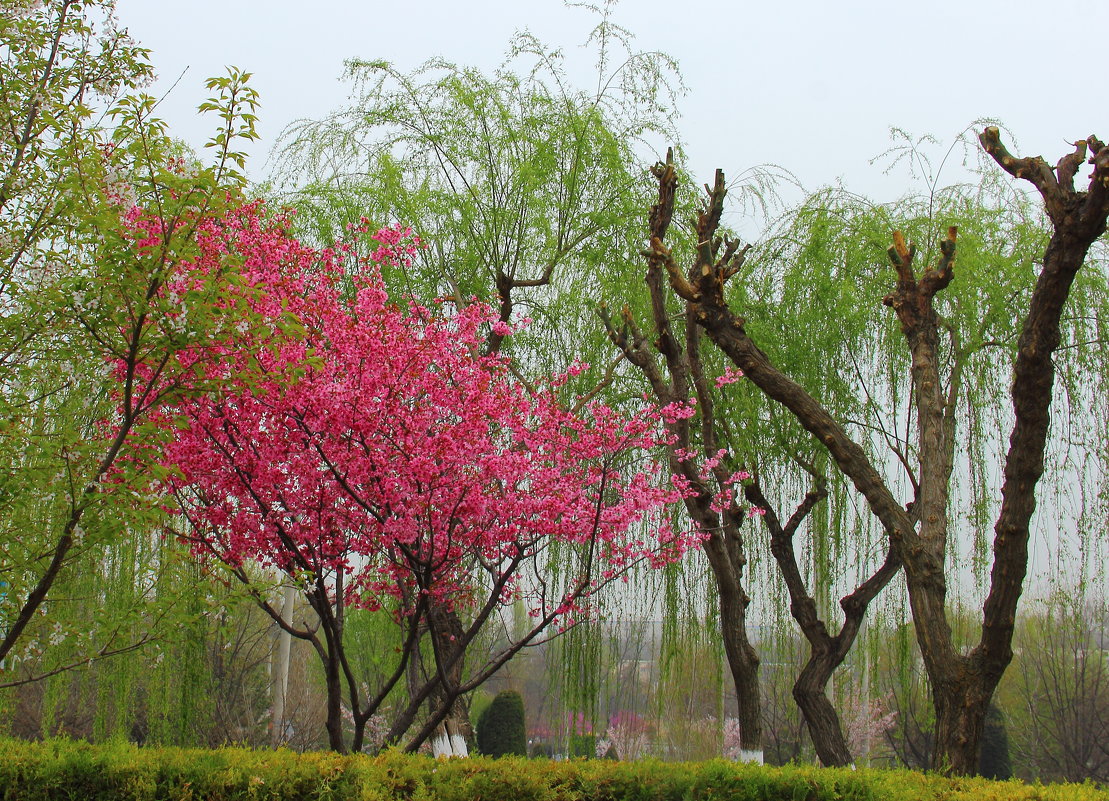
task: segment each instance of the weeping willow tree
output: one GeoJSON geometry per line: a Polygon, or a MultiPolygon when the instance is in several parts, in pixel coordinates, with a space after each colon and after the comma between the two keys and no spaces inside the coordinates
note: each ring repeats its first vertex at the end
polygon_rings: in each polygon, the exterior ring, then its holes
{"type": "Polygon", "coordinates": [[[30,2],[3,2],[0,18],[0,104],[5,122],[0,133],[0,477],[0,686],[13,686],[45,676],[27,671],[45,655],[47,674],[124,652],[147,636],[126,641],[134,588],[145,585],[142,571],[131,558],[161,518],[150,489],[156,470],[150,460],[153,432],[144,429],[151,411],[189,383],[180,359],[194,343],[230,330],[227,300],[235,269],[228,262],[171,299],[165,287],[189,268],[198,251],[198,229],[241,200],[243,157],[235,148],[239,140],[253,138],[256,97],[240,72],[208,82],[215,95],[203,107],[220,113],[211,166],[202,166],[173,141],[153,112],[157,101],[137,90],[153,74],[146,53],[118,26],[110,0],[30,2]],[[61,581],[87,604],[83,614],[65,618],[66,596],[51,604],[51,593],[61,581]],[[119,590],[120,625],[105,621],[99,609],[117,606],[111,590],[119,590]],[[90,586],[91,576],[104,580],[103,586],[90,586]]]}
{"type": "MultiPolygon", "coordinates": [[[[604,273],[612,289],[633,276],[645,171],[639,152],[655,153],[654,142],[674,137],[673,107],[681,85],[675,62],[664,53],[633,51],[631,35],[610,20],[612,2],[605,5],[587,43],[596,55],[596,86],[580,90],[571,81],[562,55],[526,32],[515,35],[503,66],[491,73],[435,59],[408,74],[383,61],[348,60],[345,76],[352,86],[353,103],[321,120],[295,123],[282,134],[276,162],[277,186],[297,209],[302,234],[328,244],[362,216],[379,225],[395,221],[412,226],[426,243],[414,267],[385,276],[390,287],[423,299],[441,298],[463,305],[475,297],[496,305],[504,322],[533,319],[529,329],[513,337],[511,347],[525,374],[563,369],[576,357],[593,363],[608,356],[585,296],[586,283],[615,258],[622,266],[604,273]]],[[[492,335],[488,347],[499,348],[502,337],[492,335]]]]}
{"type": "MultiPolygon", "coordinates": [[[[914,265],[934,254],[916,251],[899,231],[892,236],[885,294],[870,295],[865,306],[888,305],[894,313],[886,323],[869,327],[871,344],[896,343],[900,358],[874,346],[846,352],[843,362],[821,350],[821,326],[783,332],[778,339],[756,335],[757,305],[747,297],[724,297],[727,280],[746,273],[738,243],[716,234],[726,189],[720,172],[702,213],[700,242],[687,272],[663,241],[665,226],[654,228],[648,260],[654,269],[665,271],[672,289],[689,304],[690,315],[757,389],[806,431],[813,449],[822,450],[861,495],[904,567],[919,647],[931,682],[936,718],[935,768],[973,773],[987,705],[1012,655],[1011,642],[1016,606],[1027,571],[1031,520],[1036,506],[1036,487],[1043,472],[1052,400],[1060,419],[1077,421],[1104,388],[1104,339],[1098,321],[1104,318],[1106,279],[1100,264],[1080,272],[1088,253],[1104,231],[1109,207],[1105,176],[1109,151],[1095,136],[1081,142],[1052,169],[1040,158],[1016,159],[1001,145],[997,128],[987,128],[980,137],[984,149],[1008,174],[1029,180],[1042,195],[1047,221],[1046,250],[1019,251],[1012,236],[991,237],[991,226],[960,240],[959,282],[954,285],[956,226],[949,227],[931,264],[918,272],[914,265]],[[982,430],[958,425],[975,416],[1001,419],[1001,429],[1011,428],[1008,448],[997,447],[1003,470],[979,468],[979,474],[1004,474],[998,497],[996,481],[990,486],[988,508],[994,521],[993,558],[978,644],[963,653],[955,644],[947,611],[948,553],[957,547],[960,487],[972,484],[954,471],[959,443],[972,458],[984,446],[982,430]],[[882,393],[866,388],[865,403],[844,414],[829,409],[821,393],[843,373],[864,387],[876,379],[889,387],[882,393]],[[789,378],[755,339],[770,348],[801,333],[817,369],[789,378]],[[1052,392],[1057,364],[1073,357],[1077,366],[1093,357],[1096,370],[1075,376],[1077,394],[1052,392]],[[1075,190],[1075,178],[1088,154],[1093,167],[1088,190],[1075,190]],[[1011,407],[996,384],[974,390],[974,379],[998,377],[1003,388],[1011,380],[1011,407]],[[874,455],[875,440],[893,456],[883,462],[874,455]],[[753,322],[732,310],[740,306],[753,322]]],[[[847,263],[838,253],[805,276],[798,286],[818,300],[852,296],[855,284],[841,270],[847,263]]],[[[851,303],[832,305],[831,325],[849,330],[851,303]]],[[[1092,442],[1066,444],[1105,453],[1097,427],[1092,442]]],[[[791,301],[784,283],[766,296],[772,302],[791,301]]],[[[977,213],[974,193],[964,193],[962,207],[977,213]]],[[[660,207],[670,194],[660,166],[660,207]]],[[[1060,470],[1053,478],[1072,483],[1073,477],[1060,470]]],[[[955,219],[935,219],[945,227],[955,219]]],[[[1036,215],[1016,214],[1017,222],[1036,215]]]]}

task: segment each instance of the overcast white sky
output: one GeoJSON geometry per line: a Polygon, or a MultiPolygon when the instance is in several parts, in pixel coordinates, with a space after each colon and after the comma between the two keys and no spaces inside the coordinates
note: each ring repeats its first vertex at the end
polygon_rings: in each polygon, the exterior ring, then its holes
{"type": "MultiPolygon", "coordinates": [[[[614,20],[632,31],[641,50],[664,50],[679,60],[689,92],[681,102],[681,128],[692,172],[707,181],[717,166],[733,176],[754,165],[774,162],[794,172],[809,189],[841,179],[848,187],[889,201],[901,193],[904,178],[886,179],[868,161],[889,147],[889,127],[898,126],[916,134],[931,133],[947,144],[978,117],[998,118],[1014,132],[1021,155],[1042,154],[1052,163],[1068,149],[1066,142],[1094,133],[1109,138],[1109,103],[1104,89],[1108,58],[1099,42],[1109,28],[1109,0],[938,0],[904,3],[893,0],[803,0],[724,3],[717,0],[624,0],[615,9],[614,20]]],[[[569,62],[588,77],[592,55],[580,48],[597,18],[581,8],[566,8],[561,0],[411,0],[407,3],[341,0],[118,0],[120,21],[148,48],[161,77],[151,92],[160,95],[182,77],[159,110],[175,134],[199,148],[212,132],[213,120],[198,118],[194,108],[207,97],[202,81],[230,64],[255,73],[251,83],[261,92],[261,142],[251,152],[250,174],[263,178],[265,159],[276,135],[295,118],[317,118],[346,102],[348,87],[339,80],[344,58],[385,59],[406,72],[433,55],[491,70],[499,64],[513,32],[527,28],[550,45],[564,47],[569,62]]]]}

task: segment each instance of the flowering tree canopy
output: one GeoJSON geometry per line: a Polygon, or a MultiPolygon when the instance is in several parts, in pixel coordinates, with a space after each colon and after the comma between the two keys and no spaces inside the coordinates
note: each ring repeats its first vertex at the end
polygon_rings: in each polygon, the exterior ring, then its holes
{"type": "MultiPolygon", "coordinates": [[[[410,259],[419,243],[399,227],[376,233],[380,247],[358,271],[344,268],[343,251],[312,251],[286,236],[282,222],[251,206],[206,241],[213,253],[233,242],[243,257],[243,291],[255,313],[275,319],[269,328],[255,320],[235,340],[211,345],[220,358],[204,358],[205,376],[233,384],[230,392],[187,398],[160,419],[175,432],[163,455],[195,548],[242,572],[245,559],[279,570],[304,589],[322,619],[344,604],[398,610],[402,626],[429,625],[428,609],[465,610],[473,624],[459,632],[456,659],[499,605],[522,599],[535,624],[504,660],[555,621],[567,626],[587,613],[588,599],[597,589],[642,561],[659,566],[682,555],[691,535],[672,533],[660,508],[679,497],[645,455],[659,437],[656,413],[625,416],[598,402],[572,411],[559,401],[559,388],[580,364],[532,392],[513,377],[507,358],[480,352],[490,326],[512,330],[484,303],[436,308],[392,303],[380,279],[379,265],[410,259]]],[[[342,630],[336,631],[324,650],[333,655],[342,630]]]]}

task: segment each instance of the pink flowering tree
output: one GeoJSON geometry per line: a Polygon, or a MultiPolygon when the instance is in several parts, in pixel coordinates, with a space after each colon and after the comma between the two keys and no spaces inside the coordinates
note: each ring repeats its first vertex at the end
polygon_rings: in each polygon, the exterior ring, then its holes
{"type": "Polygon", "coordinates": [[[310,250],[286,236],[281,221],[258,216],[236,236],[244,257],[244,294],[256,314],[276,321],[210,347],[220,358],[205,360],[204,378],[233,385],[225,394],[187,398],[159,419],[174,435],[162,454],[178,512],[189,520],[186,536],[198,552],[225,565],[283,630],[312,644],[325,670],[328,744],[344,752],[343,706],[353,722],[352,750],[362,749],[365,726],[400,682],[424,632],[429,632],[434,668],[408,686],[408,698],[393,713],[387,742],[408,734],[423,703],[437,697],[433,712],[406,742],[414,750],[433,732],[458,697],[480,685],[521,648],[589,616],[591,595],[638,564],[662,565],[682,555],[691,535],[671,533],[660,510],[679,496],[646,455],[660,437],[655,414],[625,416],[598,402],[572,411],[558,400],[566,374],[529,389],[512,376],[507,358],[481,352],[490,331],[509,336],[512,328],[483,303],[435,308],[391,302],[376,267],[411,259],[417,243],[400,228],[379,231],[377,253],[356,271],[343,266],[352,254],[310,250]],[[351,607],[390,610],[402,634],[395,669],[370,689],[362,685],[344,650],[344,614],[351,607]],[[524,603],[532,620],[527,630],[462,672],[467,649],[506,604],[524,603]],[[300,589],[312,612],[311,619],[285,621],[256,584],[251,564],[278,571],[300,589]]]}
{"type": "MultiPolygon", "coordinates": [[[[636,713],[626,710],[619,710],[610,717],[604,738],[608,745],[614,749],[618,758],[626,761],[640,759],[647,754],[652,742],[652,724],[636,713]]],[[[608,747],[602,747],[599,741],[597,751],[599,757],[603,757],[608,751],[608,747]]]]}
{"type": "Polygon", "coordinates": [[[869,762],[874,744],[884,742],[886,734],[896,726],[898,714],[896,709],[891,709],[889,699],[857,697],[847,701],[845,713],[845,733],[851,753],[869,762]]]}

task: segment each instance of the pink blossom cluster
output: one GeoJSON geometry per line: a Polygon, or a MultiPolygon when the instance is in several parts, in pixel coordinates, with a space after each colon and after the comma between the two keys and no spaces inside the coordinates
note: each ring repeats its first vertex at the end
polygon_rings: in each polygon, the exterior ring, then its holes
{"type": "Polygon", "coordinates": [[[884,735],[896,725],[897,711],[887,709],[889,699],[875,698],[856,698],[848,702],[843,714],[844,732],[851,753],[860,756],[867,756],[870,750],[884,741],[884,735]]]}
{"type": "MultiPolygon", "coordinates": [[[[652,725],[634,712],[621,710],[611,716],[605,734],[605,738],[611,746],[615,747],[616,753],[621,760],[634,760],[646,756],[650,748],[652,736],[652,725]]],[[[605,756],[599,745],[598,756],[605,756]]]]}
{"type": "Polygon", "coordinates": [[[733,367],[727,367],[723,373],[715,379],[715,386],[718,388],[737,382],[744,376],[743,371],[733,367]]]}
{"type": "MultiPolygon", "coordinates": [[[[433,309],[389,298],[377,265],[409,263],[419,243],[407,228],[388,228],[374,235],[381,247],[352,275],[336,252],[312,250],[288,236],[281,221],[254,204],[203,230],[196,269],[226,261],[229,252],[242,267],[238,295],[226,304],[244,316],[233,337],[201,344],[179,357],[192,364],[196,382],[225,388],[188,397],[160,414],[157,422],[172,435],[161,456],[180,512],[188,517],[196,550],[235,566],[249,559],[300,578],[344,571],[348,601],[375,609],[388,603],[408,609],[423,595],[448,606],[469,603],[493,586],[499,603],[525,597],[534,614],[587,615],[589,593],[643,560],[659,566],[679,557],[696,539],[670,530],[660,509],[681,497],[646,454],[659,442],[657,414],[624,415],[599,402],[573,413],[557,401],[557,379],[533,395],[511,374],[506,357],[479,354],[496,313],[483,303],[433,309]],[[553,543],[579,547],[590,559],[562,566],[563,582],[557,591],[538,577],[553,543]]],[[[165,292],[186,292],[187,286],[169,284],[165,292]]]]}
{"type": "Polygon", "coordinates": [[[723,733],[723,756],[727,759],[738,761],[742,759],[744,750],[741,744],[741,727],[737,718],[726,717],[724,720],[723,733]]]}
{"type": "Polygon", "coordinates": [[[568,716],[567,729],[571,734],[588,735],[593,733],[593,727],[591,719],[583,712],[579,711],[575,712],[570,712],[568,716]]]}

